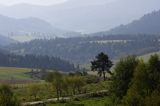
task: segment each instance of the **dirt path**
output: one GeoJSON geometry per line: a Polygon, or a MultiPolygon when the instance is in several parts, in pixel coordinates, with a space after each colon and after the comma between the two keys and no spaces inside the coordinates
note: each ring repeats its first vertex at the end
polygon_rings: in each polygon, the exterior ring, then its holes
{"type": "MultiPolygon", "coordinates": [[[[108,90],[101,90],[103,91],[94,92],[90,93],[82,94],[77,95],[68,97],[60,97],[59,100],[65,100],[67,100],[65,101],[73,99],[78,98],[88,97],[99,96],[103,95],[102,96],[104,95],[108,95],[108,90]]],[[[40,106],[38,105],[43,104],[41,105],[52,102],[57,102],[58,100],[57,98],[51,98],[53,99],[49,99],[41,101],[37,101],[31,102],[23,103],[23,106],[31,106],[35,105],[40,106]]]]}

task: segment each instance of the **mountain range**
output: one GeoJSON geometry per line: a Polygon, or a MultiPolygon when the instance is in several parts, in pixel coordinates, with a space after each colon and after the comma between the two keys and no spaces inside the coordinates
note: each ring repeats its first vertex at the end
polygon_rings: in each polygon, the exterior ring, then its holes
{"type": "MultiPolygon", "coordinates": [[[[5,43],[4,44],[4,45],[9,44],[9,42],[13,43],[12,39],[20,41],[29,41],[33,39],[35,39],[48,38],[46,39],[57,37],[66,37],[81,36],[83,35],[81,33],[62,30],[61,30],[52,26],[52,25],[45,21],[37,18],[25,18],[21,19],[8,17],[6,16],[0,15],[0,34],[4,35],[1,38],[1,44],[5,43]]],[[[136,34],[160,34],[160,10],[158,11],[154,11],[148,14],[146,14],[142,17],[141,18],[130,23],[125,25],[121,25],[111,29],[111,30],[99,32],[98,33],[88,34],[87,36],[97,36],[104,35],[131,34],[135,35],[136,34]]],[[[83,36],[86,36],[85,33],[83,36]]]]}
{"type": "Polygon", "coordinates": [[[125,25],[123,24],[121,25],[111,29],[111,30],[99,32],[97,33],[90,34],[90,36],[111,35],[118,35],[116,34],[122,35],[120,34],[125,35],[123,34],[127,35],[144,34],[151,34],[149,35],[156,34],[160,34],[160,10],[158,11],[154,11],[150,13],[144,15],[144,16],[137,20],[135,20],[130,23],[125,25]]]}
{"type": "MultiPolygon", "coordinates": [[[[1,7],[0,12],[7,16],[0,15],[0,34],[8,38],[20,41],[29,41],[33,39],[42,39],[46,38],[48,39],[58,37],[65,37],[82,36],[86,36],[86,34],[82,34],[75,31],[86,32],[90,32],[89,29],[96,31],[99,29],[103,30],[106,29],[106,30],[96,33],[87,34],[87,36],[92,36],[121,34],[160,34],[160,11],[154,11],[136,20],[134,17],[138,17],[146,11],[143,10],[139,10],[142,12],[137,12],[135,16],[128,10],[125,11],[128,16],[134,18],[132,22],[128,24],[125,23],[128,21],[120,21],[127,15],[120,14],[124,8],[117,14],[117,8],[121,8],[123,3],[117,3],[121,1],[114,0],[116,1],[111,1],[101,0],[97,2],[96,0],[92,1],[90,0],[86,0],[85,3],[78,0],[69,0],[61,4],[48,6],[39,6],[27,4],[18,4],[13,6],[5,7],[6,6],[1,7]],[[104,25],[114,24],[113,26],[119,23],[122,25],[115,27],[111,27],[113,29],[107,30],[108,27],[104,25]],[[109,16],[113,16],[115,21],[108,21],[108,19],[113,19],[109,16]],[[113,9],[116,4],[116,10],[113,9]],[[59,30],[59,27],[64,28],[59,30]],[[68,29],[69,30],[64,30],[64,29],[68,29]],[[72,30],[74,31],[67,31],[72,30]]],[[[147,1],[145,6],[145,10],[148,11],[154,8],[148,9],[146,8],[158,5],[147,1]]],[[[133,2],[136,4],[139,2],[136,0],[133,2]]],[[[138,4],[142,4],[143,0],[138,4]]],[[[124,0],[128,3],[128,0],[124,0]]],[[[129,7],[124,7],[127,8],[129,7]]]]}
{"type": "Polygon", "coordinates": [[[11,6],[4,7],[0,9],[0,13],[5,15],[8,16],[19,18],[34,17],[42,19],[48,22],[54,26],[61,29],[70,30],[79,32],[90,33],[108,30],[117,26],[121,24],[126,24],[130,22],[135,19],[139,18],[146,13],[151,12],[151,11],[160,9],[159,4],[160,2],[157,0],[153,1],[149,0],[132,0],[134,1],[128,0],[68,0],[65,2],[60,4],[47,6],[43,6],[27,4],[19,4],[11,6]]]}

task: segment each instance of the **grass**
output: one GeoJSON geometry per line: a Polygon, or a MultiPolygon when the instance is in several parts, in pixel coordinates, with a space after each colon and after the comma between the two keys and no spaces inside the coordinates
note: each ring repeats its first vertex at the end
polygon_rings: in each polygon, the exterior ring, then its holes
{"type": "Polygon", "coordinates": [[[30,78],[30,76],[25,73],[30,72],[30,69],[25,68],[21,68],[9,67],[0,67],[0,80],[14,80],[12,79],[17,80],[32,80],[32,78],[30,78]]]}
{"type": "Polygon", "coordinates": [[[99,83],[91,84],[86,85],[85,88],[87,91],[88,92],[94,92],[104,90],[109,89],[109,85],[111,84],[111,81],[100,81],[99,83]]]}
{"type": "Polygon", "coordinates": [[[85,98],[77,100],[70,101],[65,103],[56,103],[46,105],[48,106],[80,106],[75,104],[83,104],[85,106],[106,106],[106,105],[111,103],[111,99],[110,101],[109,97],[103,97],[99,98],[85,98]],[[72,104],[74,105],[71,105],[72,104]]]}

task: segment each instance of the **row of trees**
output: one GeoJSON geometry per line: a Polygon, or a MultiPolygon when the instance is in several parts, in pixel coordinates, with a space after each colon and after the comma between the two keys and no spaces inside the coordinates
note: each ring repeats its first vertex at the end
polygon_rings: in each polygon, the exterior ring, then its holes
{"type": "Polygon", "coordinates": [[[113,81],[110,90],[112,94],[112,99],[113,105],[121,104],[123,106],[159,106],[160,104],[160,60],[158,56],[159,55],[152,55],[147,63],[142,60],[138,59],[137,58],[133,56],[129,56],[126,58],[122,59],[117,63],[115,67],[115,71],[112,78],[113,81]]]}
{"type": "Polygon", "coordinates": [[[68,96],[69,95],[81,94],[80,93],[84,92],[82,88],[84,87],[85,83],[85,81],[83,77],[78,75],[64,75],[58,72],[53,72],[49,73],[46,79],[46,81],[50,83],[54,88],[56,91],[57,98],[59,99],[59,97],[62,97],[66,95],[68,96]]]}

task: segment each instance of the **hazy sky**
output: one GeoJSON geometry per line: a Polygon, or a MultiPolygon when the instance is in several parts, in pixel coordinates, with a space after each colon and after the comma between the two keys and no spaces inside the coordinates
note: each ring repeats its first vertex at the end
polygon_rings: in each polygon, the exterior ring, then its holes
{"type": "Polygon", "coordinates": [[[22,3],[34,4],[39,5],[50,5],[60,3],[67,1],[68,0],[0,0],[0,4],[3,5],[12,5],[22,3]]]}
{"type": "MultiPolygon", "coordinates": [[[[13,5],[23,3],[31,4],[38,5],[51,5],[65,2],[66,1],[70,1],[78,3],[81,2],[85,2],[86,0],[82,0],[83,1],[79,0],[0,0],[0,5],[13,5]]],[[[97,3],[101,3],[103,1],[104,2],[105,1],[107,4],[107,2],[110,3],[108,2],[119,1],[117,0],[87,0],[88,1],[91,3],[94,3],[92,2],[97,3]]]]}

